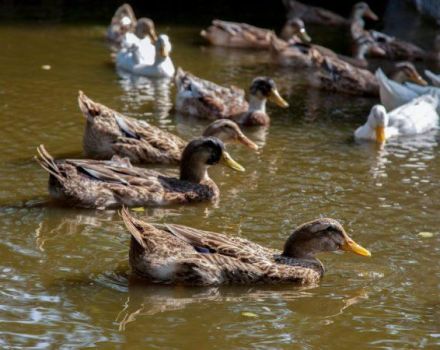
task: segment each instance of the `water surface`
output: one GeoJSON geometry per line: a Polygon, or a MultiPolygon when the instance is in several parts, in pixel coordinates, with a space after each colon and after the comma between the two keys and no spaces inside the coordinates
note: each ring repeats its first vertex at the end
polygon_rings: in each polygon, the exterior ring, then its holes
{"type": "Polygon", "coordinates": [[[329,216],[340,220],[352,237],[371,250],[374,255],[369,259],[347,254],[329,254],[320,256],[328,271],[319,288],[300,289],[289,286],[202,288],[180,288],[144,285],[130,275],[127,258],[130,237],[116,212],[61,208],[50,203],[47,193],[47,175],[33,160],[36,147],[43,143],[55,157],[81,157],[84,120],[77,106],[77,92],[81,89],[92,98],[130,116],[140,118],[189,139],[200,134],[206,124],[177,115],[173,112],[174,88],[169,81],[137,79],[115,72],[103,39],[104,26],[47,26],[26,24],[0,26],[2,47],[0,79],[1,146],[0,191],[0,347],[59,348],[71,349],[92,346],[108,349],[126,348],[137,349],[269,348],[274,349],[397,349],[436,348],[440,345],[439,250],[440,170],[438,136],[436,132],[419,137],[391,140],[384,148],[352,141],[353,130],[362,123],[375,100],[331,94],[307,89],[302,76],[270,64],[268,54],[262,52],[216,49],[198,45],[198,27],[161,26],[158,30],[170,34],[174,46],[172,56],[175,64],[213,81],[246,87],[256,75],[272,75],[292,107],[286,110],[269,107],[273,125],[265,132],[249,130],[248,135],[264,148],[256,154],[237,146],[229,147],[232,155],[247,168],[245,174],[214,167],[210,173],[221,189],[221,201],[216,205],[204,204],[164,209],[148,209],[136,215],[148,221],[177,223],[242,236],[271,247],[280,248],[293,228],[300,223],[322,216],[329,216]],[[432,238],[422,238],[417,234],[423,231],[433,232],[432,238]],[[247,317],[242,313],[253,313],[257,317],[247,317]],[[42,65],[50,65],[50,70],[41,69],[42,65]]]}

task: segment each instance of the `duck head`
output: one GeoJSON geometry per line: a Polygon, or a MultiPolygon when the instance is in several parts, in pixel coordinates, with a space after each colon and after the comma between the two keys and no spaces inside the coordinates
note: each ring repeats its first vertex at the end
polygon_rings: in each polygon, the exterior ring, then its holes
{"type": "Polygon", "coordinates": [[[256,100],[264,101],[267,99],[273,102],[279,106],[285,108],[287,108],[289,105],[281,96],[278,91],[275,83],[273,79],[266,77],[258,77],[253,80],[250,89],[250,93],[252,97],[258,99],[256,100]]]}
{"type": "Polygon", "coordinates": [[[367,18],[371,20],[377,21],[379,18],[370,8],[368,4],[365,2],[358,2],[353,6],[352,17],[352,18],[357,19],[367,18]]]}
{"type": "Polygon", "coordinates": [[[172,49],[172,47],[168,36],[164,34],[160,34],[158,38],[155,45],[156,51],[162,58],[164,58],[168,57],[172,49]]]}
{"type": "Polygon", "coordinates": [[[386,140],[386,128],[389,121],[389,117],[386,111],[384,106],[380,105],[376,105],[372,107],[372,108],[368,117],[367,123],[371,129],[375,131],[376,142],[380,143],[384,143],[386,140]]]}
{"type": "Polygon", "coordinates": [[[198,183],[207,178],[207,168],[212,165],[222,164],[230,168],[241,172],[245,171],[245,168],[235,161],[226,150],[223,142],[219,139],[215,137],[203,137],[190,141],[182,153],[180,169],[180,179],[198,183]]]}
{"type": "Polygon", "coordinates": [[[215,121],[208,126],[203,133],[203,136],[206,137],[213,136],[218,138],[225,143],[240,143],[254,150],[258,150],[258,146],[252,141],[244,135],[240,128],[236,123],[231,120],[227,119],[220,119],[215,121]]]}
{"type": "Polygon", "coordinates": [[[154,23],[151,19],[147,18],[140,18],[136,24],[135,33],[141,39],[147,36],[149,36],[152,42],[153,43],[154,43],[158,40],[157,36],[154,23]]]}
{"type": "Polygon", "coordinates": [[[290,38],[295,35],[299,37],[303,43],[308,43],[312,42],[310,37],[306,31],[304,23],[300,18],[295,17],[288,20],[283,30],[283,37],[288,38],[290,38]]]}
{"type": "Polygon", "coordinates": [[[288,257],[302,259],[314,259],[315,254],[322,252],[345,251],[349,251],[362,256],[370,257],[371,253],[366,249],[358,244],[348,236],[341,224],[336,220],[329,218],[322,218],[304,224],[295,229],[294,231],[286,241],[282,255],[288,257]]]}
{"type": "Polygon", "coordinates": [[[409,62],[400,62],[395,64],[395,71],[393,75],[392,74],[392,79],[400,83],[408,82],[412,82],[424,86],[428,85],[427,81],[421,77],[417,70],[413,64],[409,62]]]}

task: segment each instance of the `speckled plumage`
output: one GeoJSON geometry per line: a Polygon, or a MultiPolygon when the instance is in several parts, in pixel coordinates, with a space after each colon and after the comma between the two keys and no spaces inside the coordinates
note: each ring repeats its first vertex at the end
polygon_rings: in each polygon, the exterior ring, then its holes
{"type": "Polygon", "coordinates": [[[93,101],[80,90],[78,100],[79,106],[83,114],[86,118],[86,123],[83,141],[83,147],[86,156],[95,159],[109,159],[114,155],[118,155],[122,157],[128,157],[132,163],[145,163],[178,164],[180,161],[181,154],[187,142],[173,134],[151,125],[145,121],[127,117],[103,105],[93,101]]]}
{"type": "Polygon", "coordinates": [[[268,283],[291,283],[297,285],[310,285],[317,284],[322,276],[324,271],[322,264],[317,259],[298,259],[282,255],[280,251],[276,251],[259,245],[245,239],[212,232],[204,231],[180,225],[160,225],[154,226],[134,218],[128,211],[123,209],[121,214],[125,224],[132,236],[129,259],[133,272],[139,276],[151,282],[170,284],[204,285],[268,283]]]}
{"type": "Polygon", "coordinates": [[[182,113],[209,119],[228,118],[234,115],[237,115],[247,111],[249,106],[245,98],[245,94],[244,90],[234,86],[224,87],[209,81],[197,77],[188,72],[184,72],[181,68],[178,68],[175,79],[177,91],[176,102],[176,110],[182,113]]]}
{"type": "Polygon", "coordinates": [[[318,7],[307,5],[295,0],[282,0],[285,6],[287,11],[287,18],[294,18],[298,17],[302,19],[305,23],[318,24],[329,26],[344,26],[349,24],[349,20],[345,18],[340,15],[326,9],[318,7]]]}
{"type": "Polygon", "coordinates": [[[217,199],[219,195],[219,190],[216,184],[207,176],[200,181],[194,182],[167,176],[155,171],[131,166],[129,160],[116,157],[109,161],[85,160],[54,160],[41,145],[38,149],[39,157],[38,162],[50,174],[49,181],[49,192],[54,199],[62,201],[71,206],[102,209],[109,208],[115,208],[123,206],[160,206],[174,204],[179,204],[217,199]]]}
{"type": "Polygon", "coordinates": [[[217,20],[213,20],[211,26],[206,29],[201,31],[201,36],[205,39],[212,45],[230,47],[250,48],[263,49],[268,48],[270,44],[270,39],[271,35],[275,35],[273,31],[266,29],[253,26],[245,23],[241,23],[217,20]]]}

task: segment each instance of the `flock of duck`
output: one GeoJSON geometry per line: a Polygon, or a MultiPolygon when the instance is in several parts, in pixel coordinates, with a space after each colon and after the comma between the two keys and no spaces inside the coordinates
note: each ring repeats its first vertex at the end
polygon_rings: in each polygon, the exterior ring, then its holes
{"type": "MultiPolygon", "coordinates": [[[[162,77],[174,78],[177,93],[175,107],[180,113],[212,120],[201,137],[188,141],[144,121],[128,117],[89,98],[80,90],[78,100],[79,106],[86,120],[83,147],[87,159],[73,159],[55,160],[42,145],[38,147],[37,161],[49,174],[49,192],[52,198],[75,207],[105,209],[122,207],[121,216],[132,237],[129,256],[130,267],[135,274],[153,283],[201,285],[232,283],[291,283],[301,285],[317,284],[324,272],[323,264],[314,256],[318,253],[332,251],[350,251],[362,256],[371,256],[370,252],[352,240],[338,221],[328,218],[321,218],[298,226],[286,241],[282,252],[266,248],[242,238],[178,225],[154,225],[135,218],[127,207],[159,206],[217,200],[220,194],[219,188],[209,176],[208,167],[222,164],[236,171],[245,171],[244,167],[235,161],[227,151],[224,144],[237,142],[254,151],[259,147],[243,133],[240,127],[251,126],[269,127],[270,118],[266,110],[267,99],[282,108],[288,108],[288,104],[281,96],[274,81],[267,77],[257,77],[251,83],[247,101],[244,90],[233,86],[225,87],[203,79],[174,66],[170,56],[171,44],[168,35],[157,35],[152,19],[142,18],[137,20],[130,5],[124,4],[116,11],[107,33],[116,67],[134,74],[153,78],[162,77]],[[180,166],[180,178],[170,177],[158,172],[131,164],[171,164],[180,166]]],[[[277,63],[308,70],[311,87],[351,94],[380,96],[382,104],[373,106],[366,122],[354,132],[354,138],[384,143],[389,137],[422,133],[437,127],[440,89],[440,77],[431,72],[425,72],[435,86],[429,86],[410,62],[398,62],[390,80],[380,68],[373,75],[368,69],[367,57],[376,56],[409,60],[434,60],[439,57],[436,52],[427,52],[414,45],[379,32],[365,29],[364,18],[378,19],[366,3],[355,4],[350,20],[323,9],[306,5],[294,0],[284,0],[288,13],[288,19],[279,37],[272,31],[247,24],[214,20],[209,28],[201,31],[201,36],[210,44],[228,47],[270,50],[277,63]],[[347,27],[351,35],[353,57],[342,56],[325,47],[312,44],[303,22],[347,27]]]]}

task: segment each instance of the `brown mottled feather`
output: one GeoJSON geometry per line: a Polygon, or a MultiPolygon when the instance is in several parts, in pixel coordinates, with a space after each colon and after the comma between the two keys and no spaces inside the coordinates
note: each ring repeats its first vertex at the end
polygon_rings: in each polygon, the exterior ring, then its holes
{"type": "Polygon", "coordinates": [[[132,163],[147,163],[178,164],[180,159],[183,148],[186,146],[187,142],[173,134],[151,125],[144,121],[127,117],[103,105],[93,101],[80,90],[78,99],[79,105],[83,114],[87,119],[83,141],[83,145],[86,156],[96,159],[109,159],[114,155],[118,155],[122,157],[128,157],[132,163]]]}
{"type": "Polygon", "coordinates": [[[218,199],[219,191],[215,183],[209,178],[199,183],[184,181],[171,177],[165,176],[158,172],[132,166],[127,159],[123,160],[115,156],[111,161],[88,160],[53,160],[42,144],[38,149],[38,163],[50,174],[49,181],[49,192],[53,198],[67,203],[72,206],[90,208],[117,208],[123,205],[130,206],[156,206],[204,201],[218,199]]]}
{"type": "Polygon", "coordinates": [[[315,264],[311,264],[304,260],[281,257],[278,252],[261,246],[242,238],[229,236],[217,233],[199,230],[184,226],[176,225],[160,225],[154,226],[134,218],[127,210],[123,209],[122,218],[133,238],[130,247],[130,264],[134,273],[152,282],[161,283],[172,283],[194,285],[207,285],[239,283],[243,284],[256,283],[292,283],[302,285],[316,284],[322,275],[322,269],[315,264]]]}
{"type": "Polygon", "coordinates": [[[221,86],[206,80],[201,79],[179,68],[176,74],[177,97],[176,98],[176,110],[182,113],[210,119],[227,118],[244,112],[248,110],[248,104],[245,99],[245,91],[234,86],[226,87],[221,86]]]}

